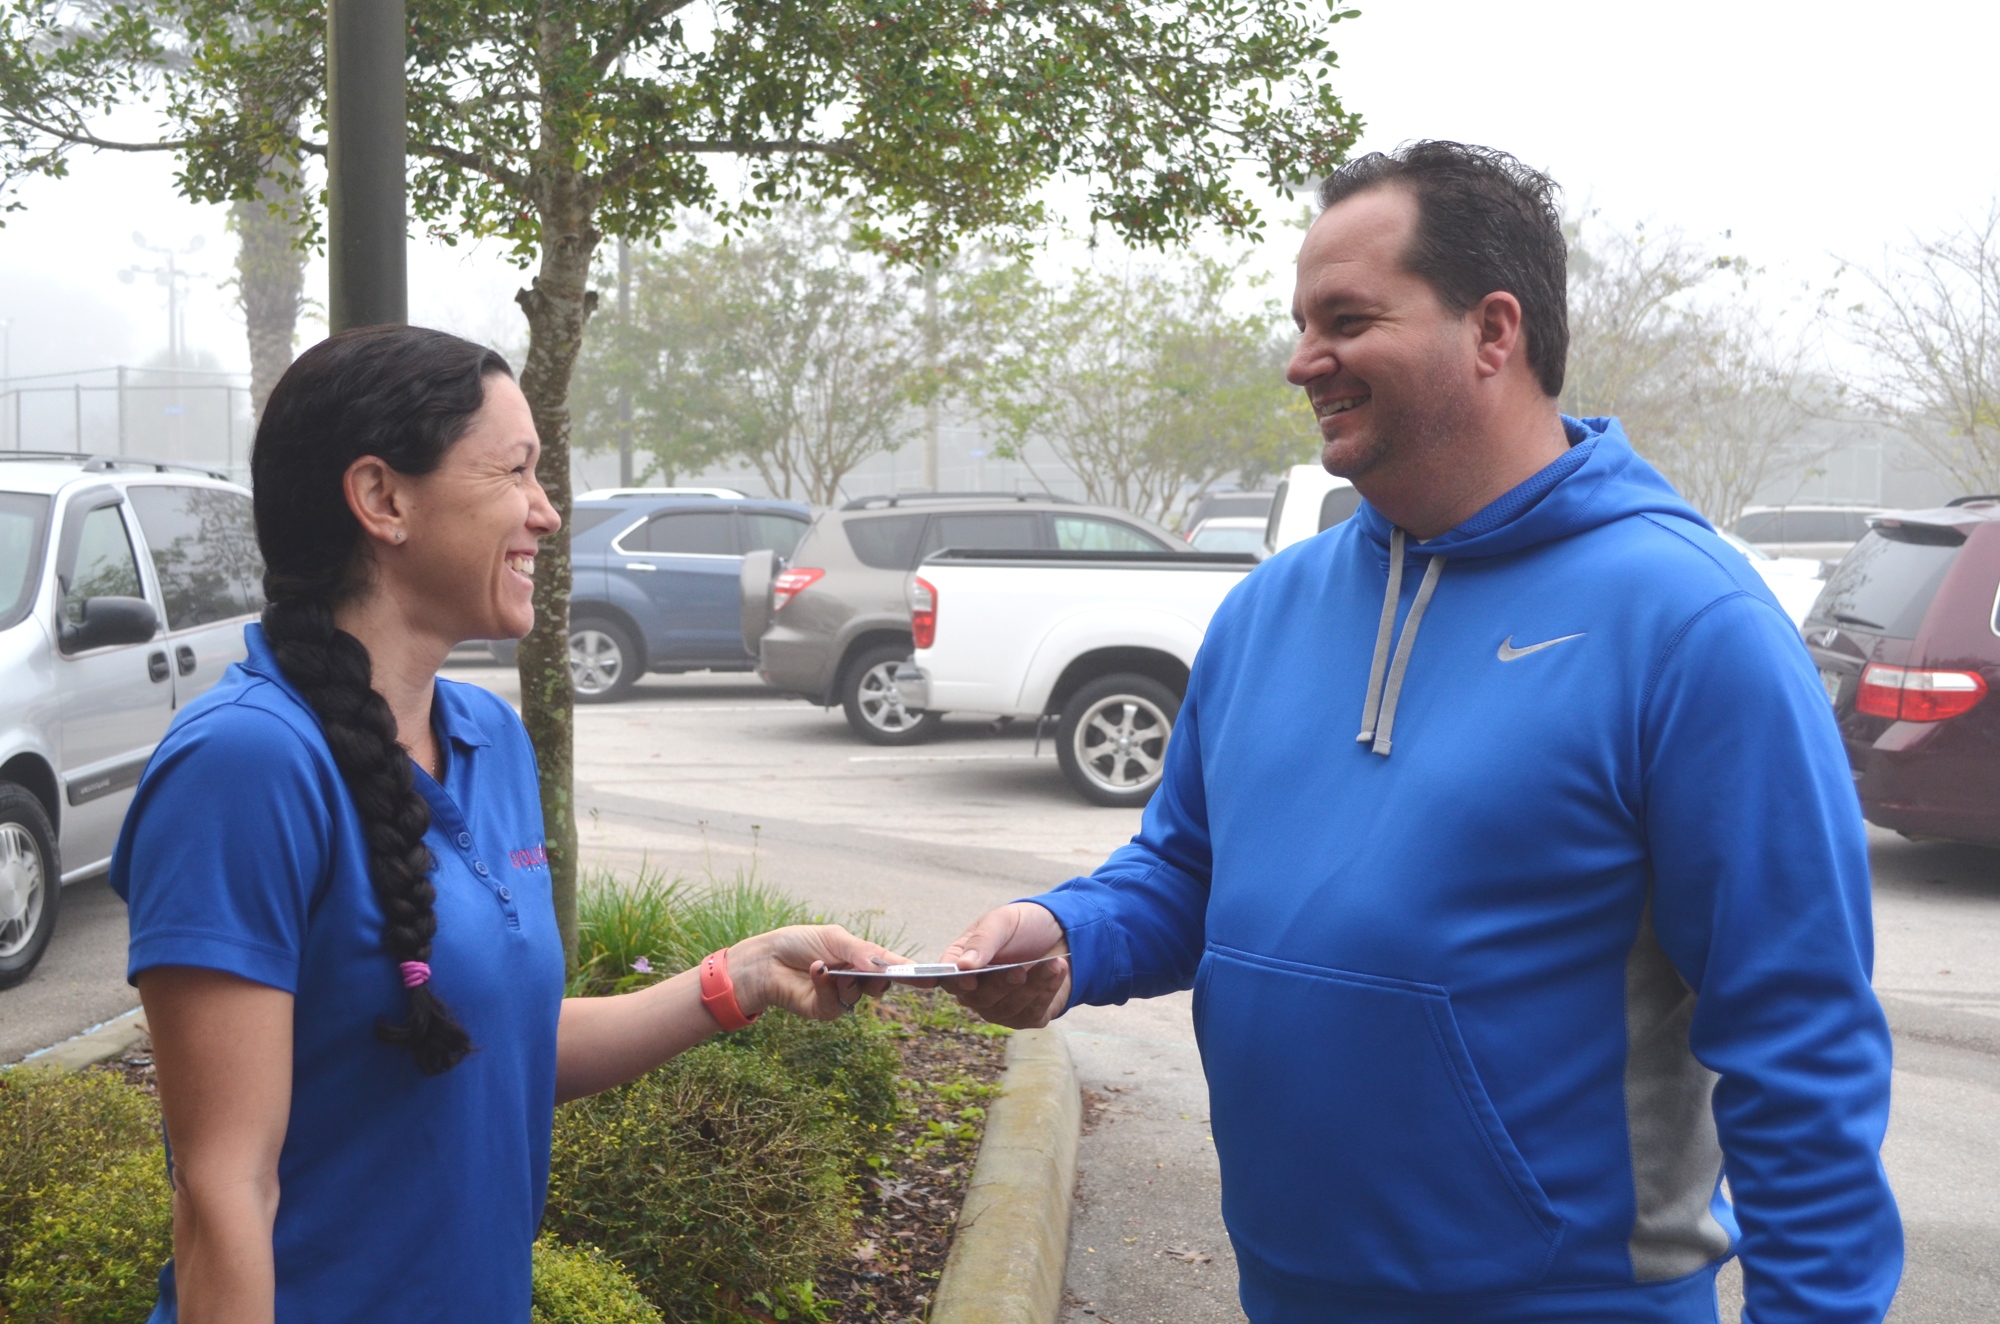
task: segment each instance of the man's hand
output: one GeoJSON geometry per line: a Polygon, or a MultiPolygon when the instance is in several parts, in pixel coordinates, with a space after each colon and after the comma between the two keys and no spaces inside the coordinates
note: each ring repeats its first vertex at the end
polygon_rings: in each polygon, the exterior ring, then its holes
{"type": "MultiPolygon", "coordinates": [[[[1035,966],[980,977],[968,976],[942,981],[961,1003],[987,1021],[1018,1029],[1041,1028],[1066,1008],[1071,984],[1068,960],[1060,959],[1035,966]]],[[[971,972],[988,965],[1033,960],[1053,955],[1068,956],[1067,938],[1052,912],[1033,902],[1018,902],[987,912],[947,948],[941,958],[971,972]]]]}

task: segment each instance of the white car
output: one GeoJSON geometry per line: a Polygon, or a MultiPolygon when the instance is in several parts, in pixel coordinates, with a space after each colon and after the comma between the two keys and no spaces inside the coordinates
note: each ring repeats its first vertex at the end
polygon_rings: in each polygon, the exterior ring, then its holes
{"type": "Polygon", "coordinates": [[[1356,512],[1362,498],[1347,479],[1336,477],[1316,463],[1291,467],[1280,482],[1267,520],[1264,541],[1266,554],[1272,554],[1345,521],[1356,512]]]}
{"type": "Polygon", "coordinates": [[[1073,787],[1088,800],[1106,806],[1140,806],[1150,798],[1163,773],[1165,748],[1210,618],[1225,596],[1257,563],[1245,553],[1064,551],[967,551],[946,549],[924,561],[908,581],[915,656],[894,673],[900,703],[912,709],[1057,720],[1057,759],[1073,787]]]}
{"type": "Polygon", "coordinates": [[[1188,532],[1187,541],[1194,550],[1204,552],[1248,553],[1261,559],[1266,555],[1265,540],[1268,517],[1242,517],[1218,516],[1201,521],[1188,532]]]}
{"type": "Polygon", "coordinates": [[[1830,505],[1746,506],[1739,514],[1732,531],[1736,537],[1775,558],[1797,557],[1837,562],[1868,532],[1870,518],[1883,512],[1875,505],[1830,505]]]}
{"type": "Polygon", "coordinates": [[[1772,592],[1795,625],[1801,625],[1824,587],[1823,561],[1803,557],[1774,557],[1729,532],[1721,531],[1718,535],[1733,548],[1745,556],[1772,592]]]}

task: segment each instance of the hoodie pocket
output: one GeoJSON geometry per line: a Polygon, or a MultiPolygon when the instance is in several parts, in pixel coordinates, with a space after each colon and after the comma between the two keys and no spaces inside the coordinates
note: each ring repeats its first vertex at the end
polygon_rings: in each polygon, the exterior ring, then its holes
{"type": "Polygon", "coordinates": [[[1544,1277],[1565,1228],[1506,1131],[1471,1063],[1446,992],[1436,986],[1290,963],[1210,946],[1197,979],[1195,1021],[1210,1091],[1212,1129],[1222,1169],[1224,1216],[1238,1247],[1280,1274],[1352,1288],[1421,1293],[1484,1293],[1531,1288],[1544,1277]]]}

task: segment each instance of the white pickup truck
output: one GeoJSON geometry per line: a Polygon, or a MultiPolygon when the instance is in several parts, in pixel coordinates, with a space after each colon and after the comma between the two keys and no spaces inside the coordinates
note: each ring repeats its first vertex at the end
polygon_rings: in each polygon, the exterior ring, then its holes
{"type": "Polygon", "coordinates": [[[1255,557],[1241,553],[1006,552],[946,550],[923,562],[908,580],[916,653],[895,676],[903,704],[928,711],[986,713],[1037,721],[1055,718],[1057,759],[1074,788],[1093,803],[1110,806],[1143,806],[1162,778],[1165,748],[1208,622],[1228,591],[1256,566],[1255,557]]]}

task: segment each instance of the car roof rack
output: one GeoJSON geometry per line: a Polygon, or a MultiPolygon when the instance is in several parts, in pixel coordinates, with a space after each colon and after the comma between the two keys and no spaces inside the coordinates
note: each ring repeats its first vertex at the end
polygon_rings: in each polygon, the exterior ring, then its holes
{"type": "Polygon", "coordinates": [[[945,492],[917,491],[913,492],[860,497],[850,501],[841,508],[850,511],[936,501],[972,501],[981,500],[997,502],[1012,501],[1016,503],[1045,502],[1064,504],[1077,504],[1073,499],[1049,492],[945,492]]]}
{"type": "Polygon", "coordinates": [[[0,451],[0,461],[47,462],[79,462],[84,472],[114,472],[126,469],[164,473],[178,472],[194,474],[228,482],[233,481],[226,472],[205,466],[125,456],[108,456],[82,452],[40,451],[0,451]]]}
{"type": "Polygon", "coordinates": [[[1954,498],[1946,503],[1946,508],[1953,508],[1992,503],[2000,503],[2000,494],[1973,494],[1954,498]]]}

